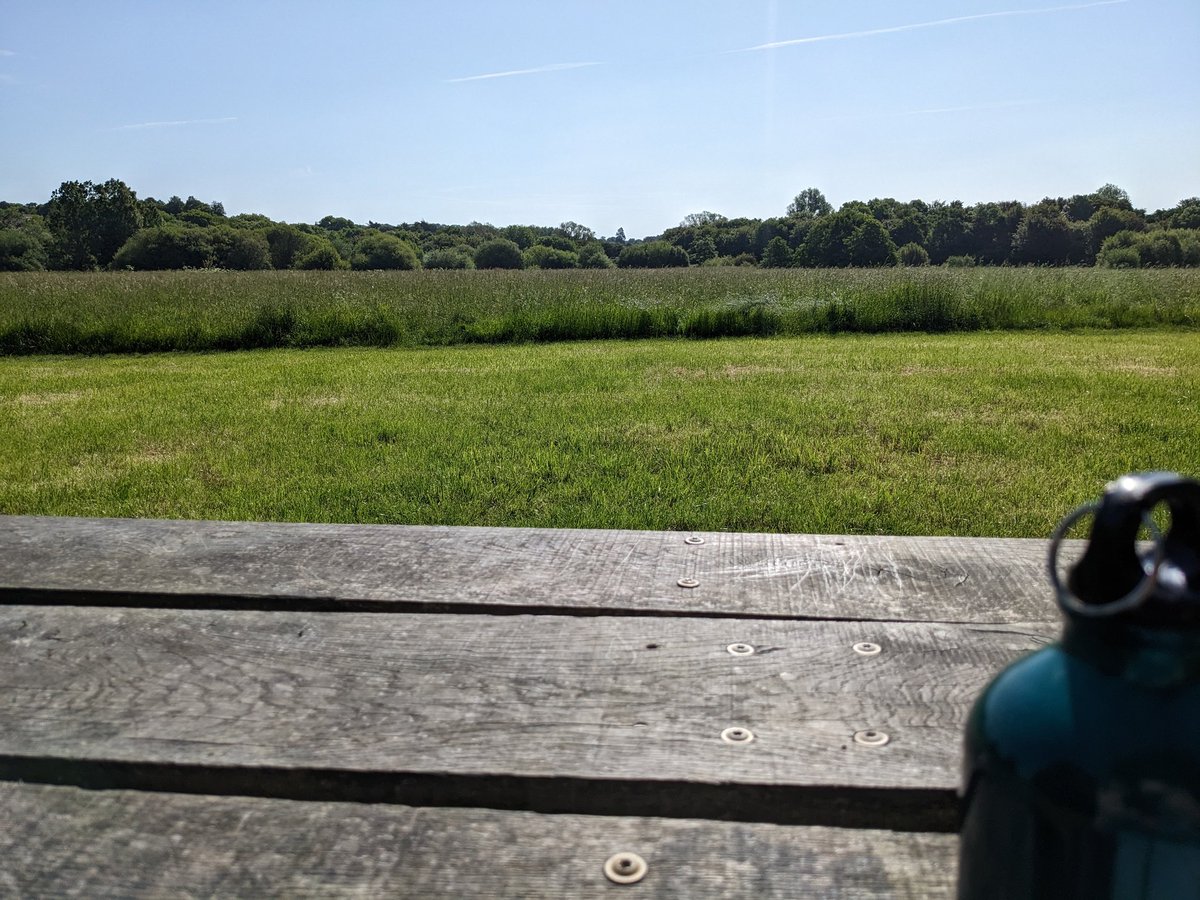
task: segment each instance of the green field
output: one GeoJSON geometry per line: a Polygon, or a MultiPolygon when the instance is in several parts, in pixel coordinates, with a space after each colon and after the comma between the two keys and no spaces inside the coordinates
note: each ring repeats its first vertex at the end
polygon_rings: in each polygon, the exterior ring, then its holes
{"type": "Polygon", "coordinates": [[[142,273],[0,273],[0,354],[156,352],[323,346],[430,346],[620,338],[699,337],[857,332],[861,333],[1150,327],[1194,328],[1200,324],[1200,270],[1016,269],[1012,268],[938,269],[835,270],[718,268],[597,271],[236,272],[210,270],[142,273]]]}
{"type": "Polygon", "coordinates": [[[99,357],[8,357],[0,362],[0,512],[72,515],[803,532],[1045,536],[1059,517],[1119,473],[1158,467],[1200,474],[1200,340],[1190,331],[841,336],[705,341],[656,340],[410,349],[326,349],[99,357]]]}

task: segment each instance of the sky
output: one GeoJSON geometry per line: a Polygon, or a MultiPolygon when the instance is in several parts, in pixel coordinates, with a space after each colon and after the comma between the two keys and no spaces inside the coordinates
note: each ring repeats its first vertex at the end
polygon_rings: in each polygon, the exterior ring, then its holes
{"type": "Polygon", "coordinates": [[[327,214],[368,221],[555,225],[572,220],[610,236],[620,227],[631,238],[659,233],[699,210],[756,218],[781,215],[797,192],[815,186],[835,205],[875,197],[973,202],[1069,196],[1113,183],[1127,190],[1135,206],[1152,211],[1200,194],[1200,2],[1196,0],[811,0],[604,0],[386,2],[281,0],[109,2],[0,0],[0,200],[43,203],[62,181],[122,179],[142,197],[190,196],[223,203],[228,214],[255,212],[289,222],[315,222],[327,214]]]}

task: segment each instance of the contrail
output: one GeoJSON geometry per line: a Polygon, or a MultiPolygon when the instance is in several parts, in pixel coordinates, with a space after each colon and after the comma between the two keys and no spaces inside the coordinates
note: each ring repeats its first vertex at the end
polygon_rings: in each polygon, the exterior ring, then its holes
{"type": "Polygon", "coordinates": [[[238,117],[223,117],[219,118],[198,119],[186,120],[156,121],[118,126],[117,130],[128,130],[170,127],[204,124],[216,124],[236,121],[238,117]]]}
{"type": "Polygon", "coordinates": [[[947,18],[933,21],[852,32],[823,35],[772,42],[728,52],[747,52],[769,50],[789,46],[868,37],[950,25],[965,22],[995,18],[1034,15],[1086,9],[1127,3],[1130,0],[1097,0],[1093,2],[1045,8],[1011,10],[947,18]]]}
{"type": "Polygon", "coordinates": [[[600,65],[600,63],[592,62],[581,62],[579,63],[570,63],[552,64],[534,68],[498,72],[448,79],[446,83],[457,83],[542,73],[582,68],[600,65]]]}

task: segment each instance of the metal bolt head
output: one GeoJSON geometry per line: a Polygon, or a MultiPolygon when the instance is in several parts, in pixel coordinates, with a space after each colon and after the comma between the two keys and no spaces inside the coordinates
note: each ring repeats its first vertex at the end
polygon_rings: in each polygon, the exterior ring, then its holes
{"type": "Polygon", "coordinates": [[[878,655],[882,651],[882,647],[878,644],[864,641],[854,644],[852,649],[857,653],[861,655],[868,656],[878,655]]]}
{"type": "Polygon", "coordinates": [[[680,578],[677,582],[678,586],[682,588],[695,588],[699,586],[699,581],[693,578],[680,578]]]}
{"type": "Polygon", "coordinates": [[[746,643],[734,643],[727,646],[727,652],[732,655],[739,656],[745,656],[752,655],[756,652],[754,646],[746,643]]]}
{"type": "Polygon", "coordinates": [[[610,857],[604,864],[604,874],[611,881],[618,884],[633,884],[642,880],[645,876],[648,868],[644,859],[636,853],[619,853],[610,857]]]}
{"type": "Polygon", "coordinates": [[[721,733],[721,738],[724,742],[734,744],[743,744],[751,742],[755,739],[755,735],[749,728],[737,726],[724,729],[721,733]]]}
{"type": "Polygon", "coordinates": [[[684,543],[690,545],[700,545],[705,543],[704,538],[697,536],[692,535],[684,539],[684,543]]]}
{"type": "Polygon", "coordinates": [[[856,743],[867,746],[882,746],[890,742],[890,737],[887,733],[876,730],[864,730],[854,734],[853,738],[856,743]]]}

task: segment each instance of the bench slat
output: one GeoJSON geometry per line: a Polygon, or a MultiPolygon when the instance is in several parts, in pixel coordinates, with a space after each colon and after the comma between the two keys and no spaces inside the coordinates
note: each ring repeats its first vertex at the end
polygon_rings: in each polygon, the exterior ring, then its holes
{"type": "Polygon", "coordinates": [[[31,606],[0,608],[0,777],[100,786],[264,793],[310,799],[380,799],[418,805],[471,805],[559,812],[678,816],[931,830],[953,828],[961,729],[974,696],[995,670],[1053,637],[1057,627],[754,620],[249,612],[31,606]],[[747,744],[727,744],[720,735],[728,727],[750,728],[758,737],[747,744]],[[884,747],[855,743],[854,734],[883,731],[892,739],[884,747]],[[876,642],[883,651],[867,657],[852,648],[860,641],[876,642]],[[753,645],[757,653],[737,657],[727,650],[733,642],[753,645]]]}
{"type": "Polygon", "coordinates": [[[660,898],[951,898],[958,840],[950,835],[683,820],[538,815],[529,813],[163,794],[0,783],[0,894],[26,898],[178,896],[397,897],[591,897],[628,890],[609,883],[601,872],[609,855],[633,851],[648,860],[641,893],[660,898]]]}
{"type": "Polygon", "coordinates": [[[111,605],[148,604],[241,608],[473,611],[578,614],[723,615],[841,619],[1014,623],[1059,619],[1044,572],[1045,540],[703,533],[704,544],[688,545],[685,533],[499,528],[282,524],[0,516],[0,601],[111,605]],[[696,579],[698,587],[679,587],[680,578],[696,579]]]}

